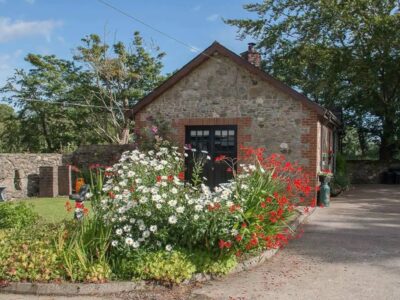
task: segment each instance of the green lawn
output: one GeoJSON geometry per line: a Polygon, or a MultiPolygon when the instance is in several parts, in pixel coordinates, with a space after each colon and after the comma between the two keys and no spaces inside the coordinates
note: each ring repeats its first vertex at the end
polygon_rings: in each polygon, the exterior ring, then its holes
{"type": "MultiPolygon", "coordinates": [[[[55,198],[30,198],[17,200],[21,202],[31,203],[35,211],[48,222],[55,222],[60,221],[64,219],[73,219],[73,211],[68,213],[65,208],[65,204],[69,197],[57,197],[55,198]]],[[[91,207],[90,202],[86,201],[85,205],[89,210],[89,215],[91,207]]],[[[70,200],[70,201],[73,207],[75,202],[70,200]]]]}

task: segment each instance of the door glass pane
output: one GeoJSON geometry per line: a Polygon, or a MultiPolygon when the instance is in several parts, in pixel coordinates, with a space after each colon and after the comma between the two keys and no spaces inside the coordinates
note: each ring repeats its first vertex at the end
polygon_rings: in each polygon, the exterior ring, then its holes
{"type": "Polygon", "coordinates": [[[221,135],[221,131],[220,130],[216,130],[215,132],[215,136],[220,136],[221,135]]]}
{"type": "Polygon", "coordinates": [[[196,136],[196,131],[195,130],[191,130],[190,132],[190,136],[196,136]]]}
{"type": "Polygon", "coordinates": [[[234,136],[235,133],[234,130],[229,130],[229,136],[234,136]]]}

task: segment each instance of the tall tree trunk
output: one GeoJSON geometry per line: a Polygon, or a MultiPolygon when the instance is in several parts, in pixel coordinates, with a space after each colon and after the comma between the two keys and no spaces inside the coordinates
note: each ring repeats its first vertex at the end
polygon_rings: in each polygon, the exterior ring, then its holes
{"type": "Polygon", "coordinates": [[[46,142],[47,148],[47,149],[49,152],[53,152],[54,148],[53,148],[51,140],[49,136],[48,130],[46,122],[46,113],[45,115],[44,113],[40,115],[41,123],[41,125],[44,137],[46,142]]]}
{"type": "Polygon", "coordinates": [[[125,98],[123,104],[123,109],[124,121],[123,126],[119,135],[119,144],[127,144],[129,143],[130,129],[130,122],[129,118],[126,113],[129,107],[129,102],[128,98],[125,98]]]}
{"type": "Polygon", "coordinates": [[[394,139],[395,129],[395,123],[391,117],[385,116],[383,119],[383,129],[381,137],[381,141],[379,151],[379,159],[385,161],[389,161],[393,159],[396,152],[396,144],[394,139]]]}
{"type": "Polygon", "coordinates": [[[366,140],[365,131],[362,127],[357,127],[357,133],[360,146],[360,149],[363,157],[365,157],[368,151],[368,144],[366,140]]]}

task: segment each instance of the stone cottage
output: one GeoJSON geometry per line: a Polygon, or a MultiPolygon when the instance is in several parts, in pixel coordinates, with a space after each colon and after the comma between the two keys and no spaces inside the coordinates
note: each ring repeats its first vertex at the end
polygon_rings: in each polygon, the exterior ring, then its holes
{"type": "MultiPolygon", "coordinates": [[[[237,158],[240,145],[266,148],[268,153],[284,153],[290,161],[298,161],[311,176],[316,185],[318,171],[328,169],[333,170],[339,120],[334,114],[263,71],[259,68],[261,59],[253,44],[249,44],[248,50],[239,56],[215,41],[213,44],[187,64],[133,107],[131,115],[139,129],[149,125],[149,117],[161,115],[170,127],[170,136],[178,145],[191,144],[201,150],[207,150],[213,158],[222,154],[237,158]]],[[[226,168],[211,163],[206,173],[210,187],[227,180],[226,168]]]]}

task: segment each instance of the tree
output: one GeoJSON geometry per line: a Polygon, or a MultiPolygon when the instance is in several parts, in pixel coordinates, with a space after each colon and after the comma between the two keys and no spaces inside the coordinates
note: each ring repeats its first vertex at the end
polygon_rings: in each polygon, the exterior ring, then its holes
{"type": "Polygon", "coordinates": [[[165,78],[161,74],[162,65],[161,60],[164,55],[156,48],[157,55],[153,56],[144,48],[142,39],[139,33],[135,33],[133,42],[126,47],[121,41],[113,44],[111,54],[109,50],[110,46],[102,41],[97,35],[91,35],[83,39],[84,45],[78,48],[73,60],[60,59],[53,55],[41,55],[29,54],[25,59],[32,67],[28,70],[16,70],[14,75],[7,80],[7,84],[0,89],[0,93],[4,94],[7,101],[16,107],[16,117],[15,129],[19,140],[13,142],[18,151],[43,152],[53,152],[71,150],[82,144],[105,143],[128,143],[133,127],[131,120],[127,117],[127,113],[134,104],[161,82],[165,78]]]}
{"type": "Polygon", "coordinates": [[[14,76],[8,79],[7,83],[0,91],[7,94],[6,99],[17,108],[17,118],[20,127],[19,134],[20,147],[22,151],[39,152],[51,152],[62,151],[69,147],[74,147],[78,145],[84,140],[95,141],[89,131],[82,124],[89,111],[83,107],[76,107],[70,105],[79,102],[79,93],[85,85],[88,80],[74,62],[59,59],[52,55],[38,55],[30,54],[24,59],[32,65],[31,70],[16,70],[14,76]]]}
{"type": "Polygon", "coordinates": [[[133,125],[127,114],[131,107],[140,99],[145,95],[150,92],[165,79],[161,74],[162,66],[161,60],[165,54],[159,51],[158,47],[155,48],[155,54],[153,57],[144,47],[142,38],[139,33],[135,31],[133,40],[130,45],[126,46],[121,42],[116,42],[111,46],[101,40],[99,36],[93,34],[82,39],[84,45],[79,47],[77,53],[74,58],[79,61],[85,63],[88,67],[86,71],[92,79],[91,83],[92,87],[89,94],[83,95],[87,104],[91,106],[91,113],[88,121],[94,128],[98,135],[104,136],[112,143],[124,144],[128,143],[132,133],[133,125]],[[99,122],[99,116],[102,116],[102,122],[99,122]]]}
{"type": "Polygon", "coordinates": [[[0,152],[14,152],[20,150],[20,144],[19,135],[20,125],[16,117],[14,110],[11,106],[4,104],[0,104],[0,152]]]}
{"type": "Polygon", "coordinates": [[[389,0],[317,1],[313,0],[266,0],[261,3],[247,4],[243,8],[258,15],[256,19],[229,19],[225,23],[238,27],[238,33],[241,38],[249,36],[257,40],[264,57],[263,68],[288,84],[300,90],[311,99],[328,107],[341,106],[345,114],[345,123],[356,127],[362,143],[365,134],[377,133],[379,138],[379,157],[383,160],[393,159],[400,148],[400,30],[399,0],[389,0]],[[354,122],[354,115],[359,121],[354,122]]]}

